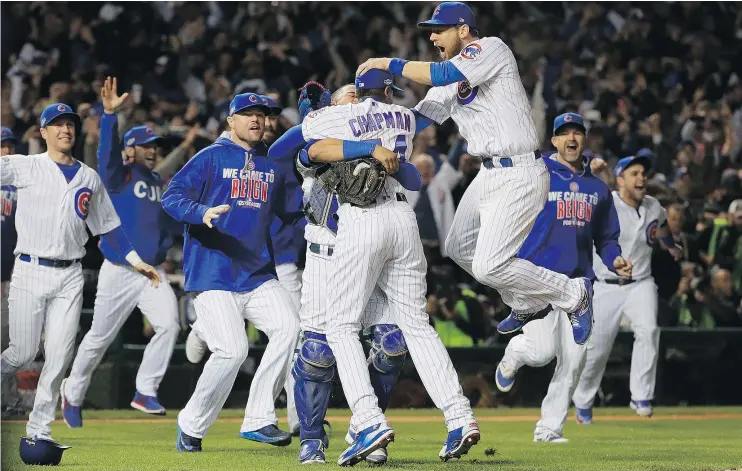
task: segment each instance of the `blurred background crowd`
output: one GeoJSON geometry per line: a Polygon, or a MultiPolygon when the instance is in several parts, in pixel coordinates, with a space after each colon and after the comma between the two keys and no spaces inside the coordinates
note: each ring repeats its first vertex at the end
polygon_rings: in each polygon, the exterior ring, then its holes
{"type": "MultiPolygon", "coordinates": [[[[650,190],[668,209],[669,224],[685,255],[680,264],[659,250],[652,264],[661,299],[659,325],[701,328],[742,326],[742,107],[742,6],[733,2],[604,3],[578,2],[472,3],[481,35],[502,37],[516,55],[545,153],[550,150],[551,124],[556,115],[569,111],[581,113],[589,127],[585,153],[613,164],[621,157],[643,153],[653,157],[650,190]]],[[[285,108],[279,120],[279,134],[298,122],[297,89],[310,80],[318,80],[333,90],[352,81],[357,65],[373,55],[435,61],[439,59],[426,34],[415,27],[418,20],[431,17],[435,2],[126,2],[5,2],[1,3],[2,125],[10,127],[19,140],[18,153],[43,152],[37,118],[45,105],[59,101],[72,105],[84,119],[76,156],[94,168],[101,106],[98,96],[105,75],[118,76],[119,89],[133,95],[118,117],[122,133],[134,125],[148,124],[166,138],[160,152],[162,158],[176,151],[186,160],[215,139],[223,128],[232,95],[249,91],[271,96],[285,108]]],[[[430,127],[416,138],[414,162],[423,176],[424,188],[413,200],[430,267],[428,309],[444,342],[450,346],[488,345],[497,342],[496,325],[508,312],[496,292],[474,282],[452,264],[440,250],[457,203],[480,167],[477,159],[469,155],[453,123],[430,127]]],[[[398,103],[413,107],[427,90],[403,81],[398,103]]],[[[92,239],[85,264],[93,272],[103,261],[92,239]]],[[[175,282],[178,278],[181,253],[174,247],[168,263],[175,282]]]]}

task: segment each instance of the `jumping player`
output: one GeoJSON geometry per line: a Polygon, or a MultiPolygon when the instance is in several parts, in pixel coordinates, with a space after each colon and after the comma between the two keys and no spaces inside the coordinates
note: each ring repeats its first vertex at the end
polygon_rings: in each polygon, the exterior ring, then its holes
{"type": "Polygon", "coordinates": [[[163,195],[162,204],[168,214],[186,224],[184,251],[185,291],[194,292],[198,331],[212,353],[204,368],[191,399],[177,417],[178,435],[175,448],[182,452],[200,452],[203,438],[216,419],[234,383],[237,374],[248,353],[248,344],[243,322],[246,318],[267,335],[269,342],[253,379],[240,435],[247,439],[281,446],[290,444],[291,435],[278,429],[274,403],[284,384],[299,332],[299,322],[290,296],[277,280],[270,240],[270,227],[277,214],[289,224],[301,216],[301,201],[283,192],[286,172],[292,170],[267,159],[267,147],[262,141],[266,117],[271,111],[256,94],[246,93],[235,96],[230,105],[228,121],[232,137],[222,137],[191,159],[174,177],[163,195]]]}
{"type": "Polygon", "coordinates": [[[67,104],[56,103],[46,107],[40,117],[40,132],[47,145],[47,153],[27,156],[14,155],[1,158],[0,179],[3,185],[17,186],[18,200],[16,219],[18,242],[14,251],[16,258],[10,285],[9,301],[10,345],[2,354],[1,369],[3,383],[20,368],[35,358],[43,330],[47,333],[44,344],[45,361],[38,384],[34,405],[26,429],[29,440],[51,440],[50,424],[54,419],[61,381],[72,356],[82,304],[83,275],[80,260],[85,254],[84,244],[88,240],[86,225],[94,235],[98,235],[139,272],[148,277],[156,288],[160,280],[157,270],[144,262],[132,247],[120,224],[119,218],[97,173],[71,156],[80,119],[67,104]]]}
{"type": "Polygon", "coordinates": [[[646,195],[647,173],[651,166],[650,157],[631,156],[620,159],[614,170],[619,190],[612,193],[621,229],[619,241],[625,255],[634,262],[632,279],[628,280],[618,277],[601,265],[595,264],[594,269],[597,280],[595,284],[595,301],[596,327],[595,335],[588,344],[585,365],[573,396],[578,422],[586,424],[592,422],[592,405],[606,367],[609,354],[618,331],[622,314],[627,317],[634,335],[630,377],[631,407],[640,416],[650,417],[653,413],[652,401],[654,397],[660,331],[657,325],[657,288],[651,273],[651,256],[653,248],[658,245],[671,253],[676,260],[681,257],[681,252],[676,246],[667,223],[666,211],[655,198],[646,195]]]}
{"type": "MultiPolygon", "coordinates": [[[[550,171],[550,190],[547,202],[537,219],[533,228],[517,256],[569,276],[587,277],[594,281],[593,264],[593,245],[599,258],[595,263],[604,265],[615,275],[630,279],[632,263],[622,258],[619,243],[619,223],[610,190],[604,182],[592,174],[587,158],[582,156],[586,130],[581,115],[567,113],[556,117],[552,141],[558,152],[544,160],[550,171]]],[[[567,442],[561,435],[567,417],[571,395],[575,388],[583,365],[587,346],[574,344],[570,320],[557,308],[547,314],[545,318],[533,321],[524,326],[522,334],[511,339],[496,370],[496,386],[505,393],[512,388],[516,371],[524,365],[538,367],[546,365],[556,356],[557,366],[542,406],[542,416],[536,427],[534,442],[567,442]]]]}
{"type": "Polygon", "coordinates": [[[589,338],[592,327],[592,285],[587,278],[573,279],[516,257],[546,200],[549,187],[548,171],[538,151],[539,142],[531,115],[531,108],[521,81],[514,54],[501,39],[494,37],[478,37],[473,12],[465,3],[445,2],[436,7],[431,19],[417,25],[431,30],[430,39],[439,51],[444,62],[411,62],[401,59],[377,58],[368,60],[359,66],[357,76],[371,69],[382,69],[421,84],[434,86],[416,107],[418,121],[442,123],[451,117],[467,142],[469,154],[482,158],[482,168],[463,196],[446,241],[446,251],[450,257],[482,283],[497,289],[514,312],[497,327],[504,334],[520,330],[525,323],[550,305],[566,312],[571,319],[575,342],[583,345],[589,338]]]}
{"type": "MultiPolygon", "coordinates": [[[[169,283],[162,283],[156,288],[147,286],[146,279],[127,266],[124,260],[103,240],[99,246],[105,258],[99,274],[92,325],[79,347],[68,378],[63,381],[61,389],[63,417],[68,427],[82,427],[82,404],[93,374],[106,351],[135,307],[139,307],[156,332],[146,347],[136,378],[136,393],[130,405],[134,408],[150,414],[165,414],[165,409],[157,399],[157,389],[166,371],[179,332],[177,299],[169,283]]],[[[119,142],[116,111],[126,100],[128,93],[118,96],[117,79],[108,77],[101,91],[101,99],[104,109],[100,123],[100,139],[98,149],[99,174],[122,221],[122,227],[133,240],[134,247],[147,263],[158,267],[164,262],[167,250],[172,246],[172,239],[160,201],[164,185],[163,179],[155,171],[158,138],[147,126],[138,126],[131,129],[124,135],[124,151],[131,164],[124,163],[119,142]]],[[[164,270],[158,268],[161,278],[167,279],[164,270]]]]}

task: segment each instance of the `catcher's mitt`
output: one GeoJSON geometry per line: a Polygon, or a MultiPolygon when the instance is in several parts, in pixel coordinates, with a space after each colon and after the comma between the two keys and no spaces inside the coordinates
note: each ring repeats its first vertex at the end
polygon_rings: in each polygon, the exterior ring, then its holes
{"type": "Polygon", "coordinates": [[[299,89],[300,93],[298,103],[300,118],[300,122],[303,121],[307,114],[325,107],[331,105],[331,94],[328,89],[318,82],[310,81],[301,88],[299,89]]]}
{"type": "Polygon", "coordinates": [[[331,164],[329,168],[319,177],[319,181],[330,190],[336,192],[341,203],[348,203],[358,206],[367,206],[375,202],[377,197],[381,191],[387,175],[387,171],[379,161],[371,157],[331,164]]]}

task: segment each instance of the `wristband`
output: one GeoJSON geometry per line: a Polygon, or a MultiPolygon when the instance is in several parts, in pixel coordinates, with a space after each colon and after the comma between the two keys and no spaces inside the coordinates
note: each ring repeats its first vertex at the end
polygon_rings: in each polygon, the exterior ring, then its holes
{"type": "Polygon", "coordinates": [[[343,160],[351,160],[369,156],[372,154],[377,144],[372,142],[363,142],[343,140],[343,160]]]}
{"type": "Polygon", "coordinates": [[[143,261],[137,253],[136,251],[132,250],[125,257],[126,261],[131,265],[135,267],[137,265],[141,263],[145,263],[143,261]]]}
{"type": "Polygon", "coordinates": [[[403,59],[392,58],[388,67],[388,72],[396,76],[403,77],[403,71],[404,67],[408,61],[403,59]]]}

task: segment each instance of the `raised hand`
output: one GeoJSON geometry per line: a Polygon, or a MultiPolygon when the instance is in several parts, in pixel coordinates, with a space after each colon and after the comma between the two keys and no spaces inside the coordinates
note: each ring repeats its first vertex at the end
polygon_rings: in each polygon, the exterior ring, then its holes
{"type": "Polygon", "coordinates": [[[105,112],[109,114],[113,114],[125,101],[130,94],[125,93],[119,97],[117,90],[117,81],[116,77],[107,77],[101,90],[100,96],[105,112]]]}

